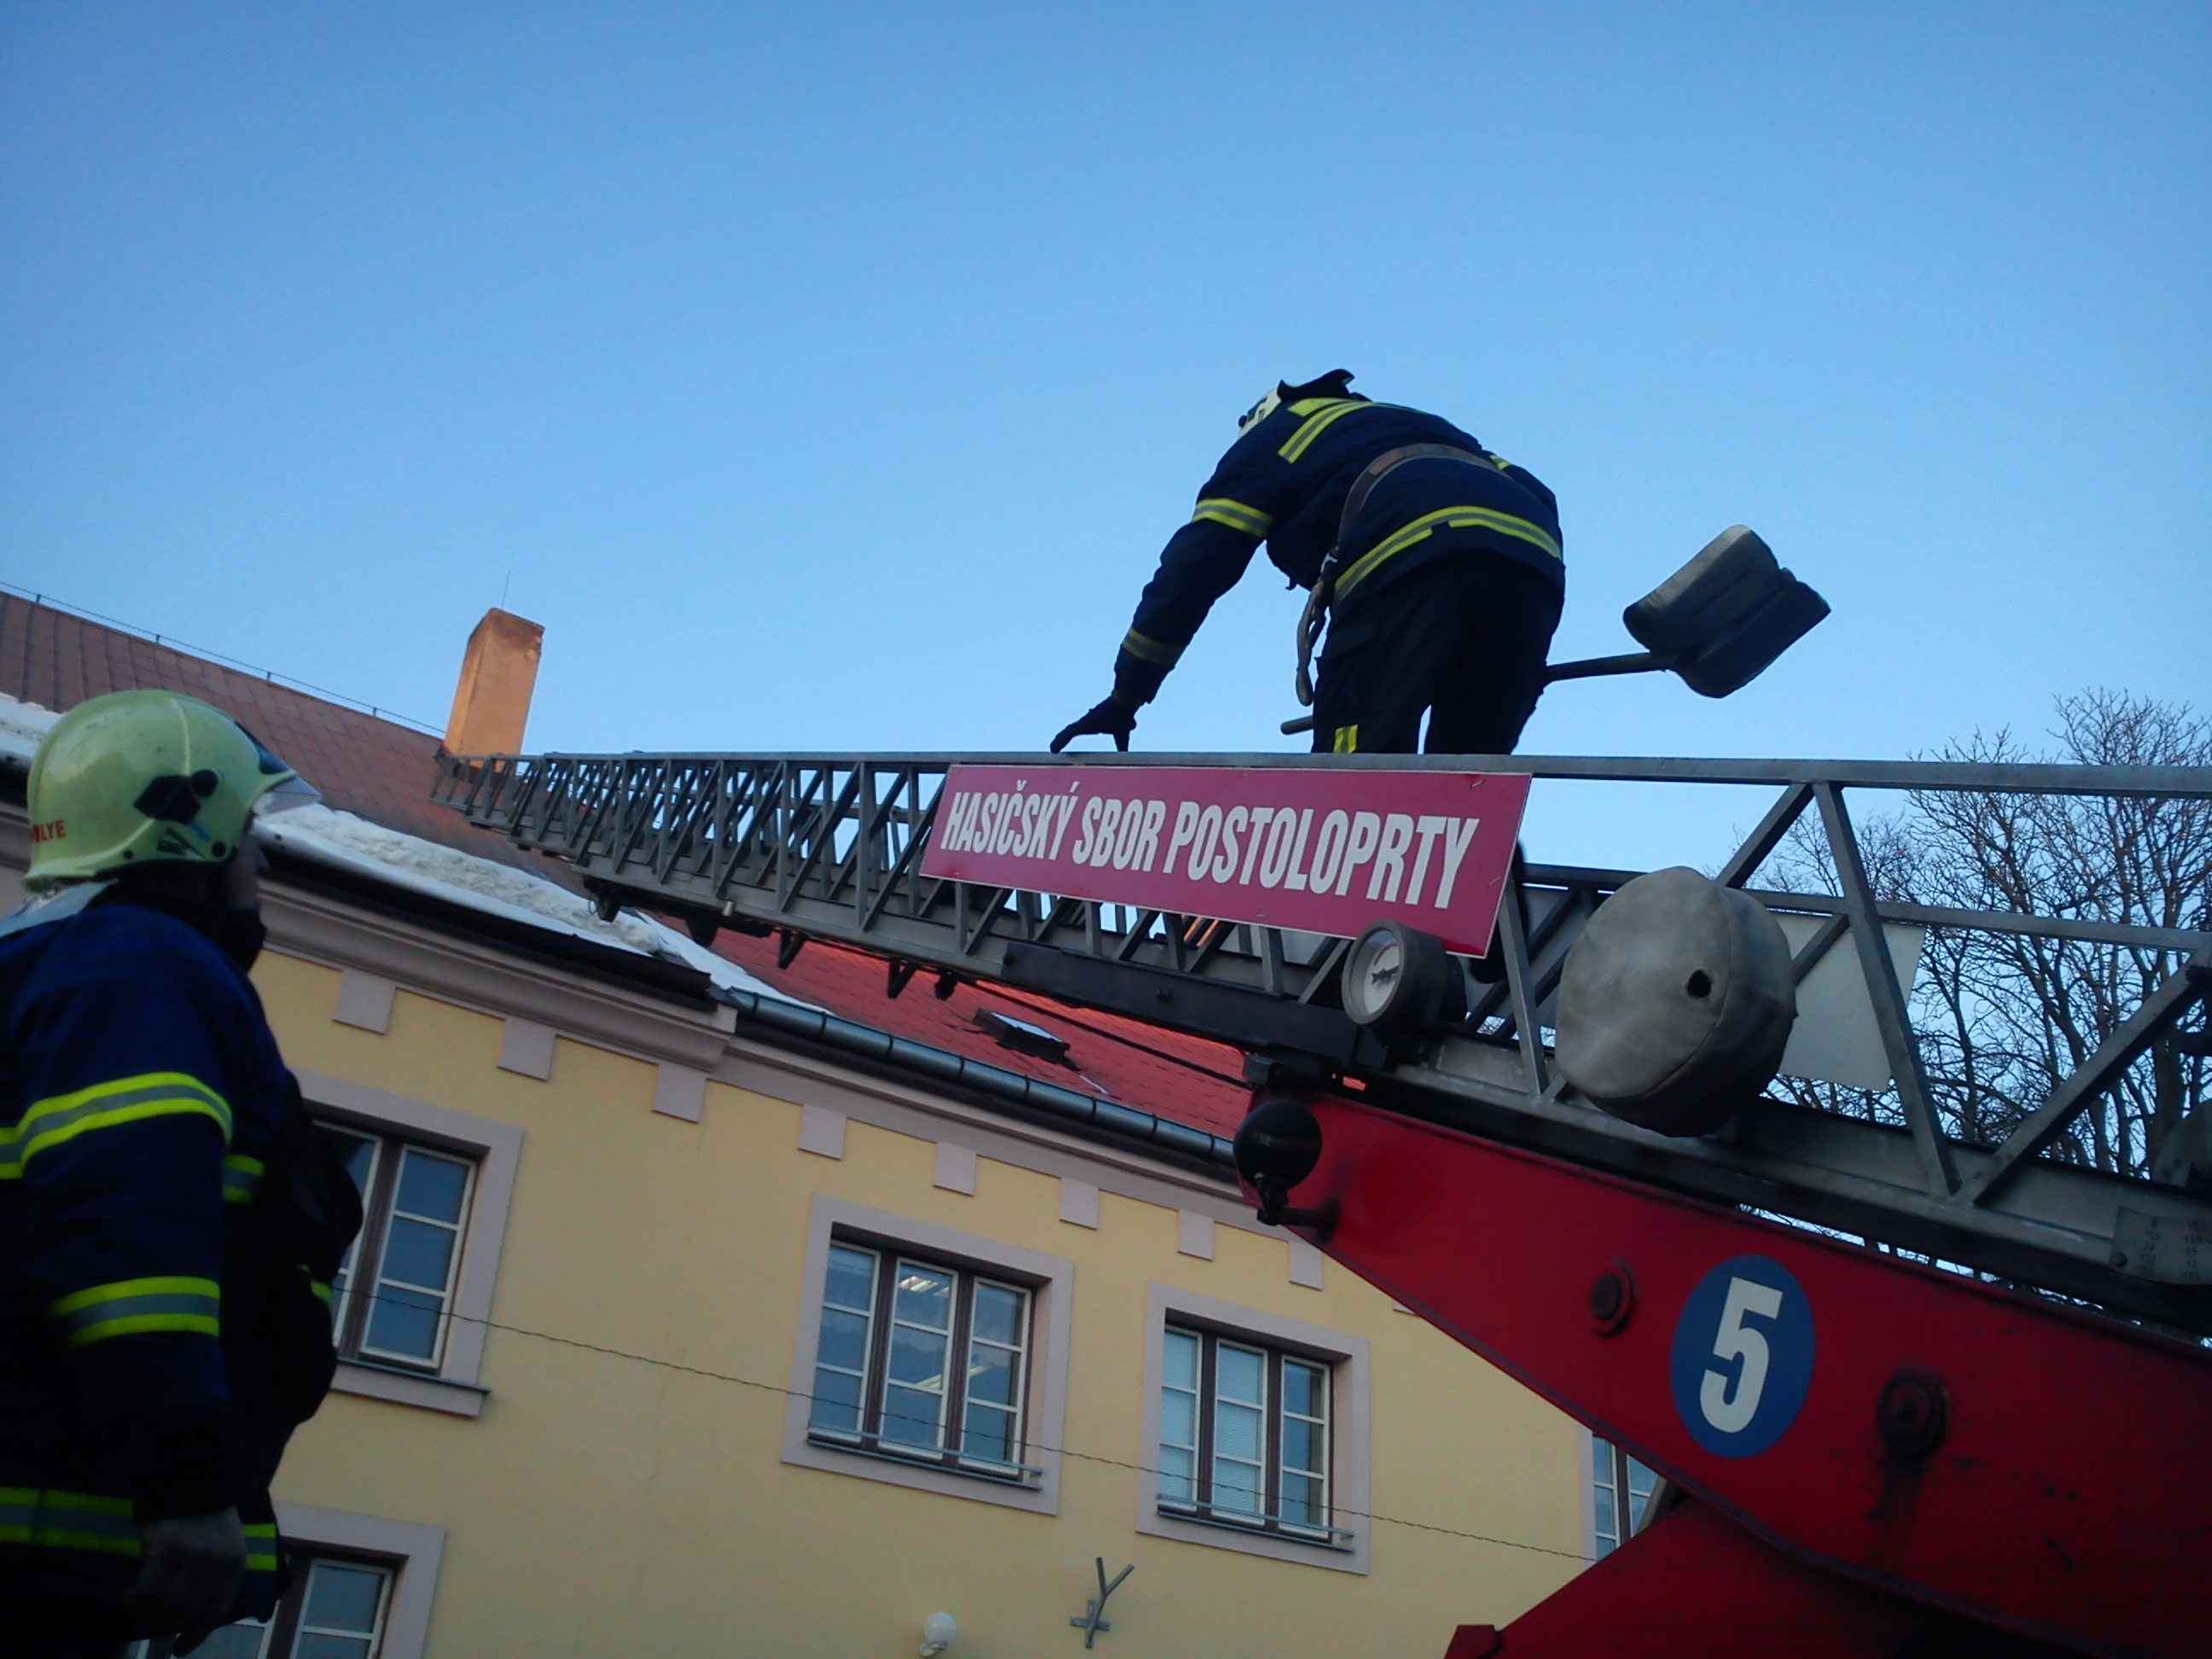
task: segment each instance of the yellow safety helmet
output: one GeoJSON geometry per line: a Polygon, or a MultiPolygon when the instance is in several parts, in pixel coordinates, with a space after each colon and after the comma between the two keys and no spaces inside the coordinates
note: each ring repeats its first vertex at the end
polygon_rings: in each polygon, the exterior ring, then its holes
{"type": "Polygon", "coordinates": [[[26,885],[34,890],[110,875],[143,863],[178,862],[221,866],[237,852],[256,810],[282,811],[319,799],[315,791],[228,715],[204,702],[171,691],[150,690],[118,692],[91,699],[60,717],[41,742],[30,770],[27,797],[33,847],[26,885]]]}

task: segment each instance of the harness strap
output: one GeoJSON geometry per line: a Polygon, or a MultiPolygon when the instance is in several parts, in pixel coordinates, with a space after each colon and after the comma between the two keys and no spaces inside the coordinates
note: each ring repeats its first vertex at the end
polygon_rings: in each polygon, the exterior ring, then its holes
{"type": "Polygon", "coordinates": [[[1364,469],[1348,491],[1334,543],[1323,565],[1324,574],[1328,574],[1352,526],[1374,489],[1390,471],[1410,461],[1431,459],[1445,459],[1477,465],[1493,471],[1501,470],[1485,455],[1455,447],[1441,444],[1419,444],[1402,447],[1379,456],[1364,469]]]}
{"type": "Polygon", "coordinates": [[[1365,467],[1348,491],[1334,540],[1324,559],[1297,625],[1297,666],[1293,687],[1301,706],[1311,707],[1315,700],[1311,671],[1312,655],[1322,635],[1331,601],[1340,551],[1375,487],[1396,467],[1418,459],[1444,459],[1499,471],[1503,471],[1486,455],[1449,445],[1425,443],[1401,447],[1380,455],[1365,467]]]}

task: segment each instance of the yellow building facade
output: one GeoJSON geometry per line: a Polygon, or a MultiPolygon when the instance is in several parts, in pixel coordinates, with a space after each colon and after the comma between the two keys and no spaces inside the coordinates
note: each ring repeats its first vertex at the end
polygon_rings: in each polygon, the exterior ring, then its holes
{"type": "MultiPolygon", "coordinates": [[[[276,1492],[304,1581],[275,1632],[225,1633],[213,1654],[338,1653],[363,1659],[557,1655],[898,1656],[918,1651],[932,1613],[957,1620],[956,1659],[1098,1651],[1127,1656],[1442,1653],[1459,1623],[1504,1624],[1578,1571],[1592,1551],[1588,1439],[1569,1419],[1289,1235],[1260,1227],[1219,1170],[773,1034],[701,992],[702,975],[557,918],[562,894],[537,909],[451,887],[392,836],[280,845],[265,908],[271,939],[253,977],[318,1116],[356,1152],[372,1217],[340,1300],[345,1355],[337,1390],[295,1440],[276,1492]],[[1080,1629],[1102,1562],[1116,1586],[1095,1633],[1080,1629]]],[[[0,819],[0,860],[12,883],[26,860],[19,778],[0,819]]]]}

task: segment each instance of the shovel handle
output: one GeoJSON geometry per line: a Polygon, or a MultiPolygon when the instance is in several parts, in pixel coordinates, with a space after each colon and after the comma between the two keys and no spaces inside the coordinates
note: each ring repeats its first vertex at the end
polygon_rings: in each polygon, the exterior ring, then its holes
{"type": "MultiPolygon", "coordinates": [[[[1674,655],[1646,652],[1581,660],[1549,665],[1545,672],[1545,684],[1570,679],[1673,670],[1680,659],[1674,655]]],[[[1279,729],[1286,737],[1312,731],[1314,716],[1308,714],[1282,722],[1279,729]]]]}
{"type": "Polygon", "coordinates": [[[1546,684],[1568,679],[1664,671],[1677,667],[1680,659],[1676,655],[1643,652],[1547,665],[1544,677],[1546,684]]]}

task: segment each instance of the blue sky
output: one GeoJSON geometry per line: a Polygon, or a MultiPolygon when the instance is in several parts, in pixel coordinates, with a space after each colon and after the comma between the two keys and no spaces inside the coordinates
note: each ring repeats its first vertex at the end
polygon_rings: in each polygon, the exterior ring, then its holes
{"type": "MultiPolygon", "coordinates": [[[[1348,366],[1371,396],[1438,409],[1559,492],[1571,580],[1557,656],[1627,648],[1618,612],[1730,522],[1751,523],[1836,614],[1751,689],[1717,704],[1660,678],[1563,686],[1545,700],[1527,752],[1897,757],[1998,725],[2040,732],[2053,694],[2094,684],[2212,702],[2212,10],[2199,3],[967,6],[0,4],[0,579],[441,722],[467,630],[500,598],[549,629],[532,743],[568,748],[945,750],[1034,747],[1103,692],[1134,596],[1245,406],[1275,379],[1348,366]]],[[[1296,601],[1255,562],[1139,727],[1153,750],[1282,750],[1296,601]]],[[[1534,851],[1608,863],[1717,858],[1676,818],[1554,793],[1534,851]]]]}

